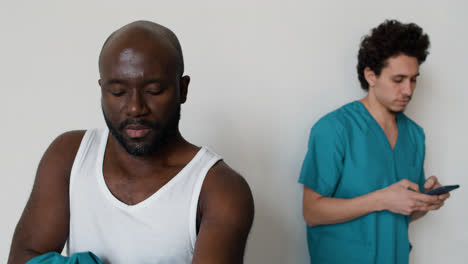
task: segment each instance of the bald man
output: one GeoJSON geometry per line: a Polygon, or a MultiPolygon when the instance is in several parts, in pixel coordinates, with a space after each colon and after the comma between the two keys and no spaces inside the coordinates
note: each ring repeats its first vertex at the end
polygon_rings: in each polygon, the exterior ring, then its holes
{"type": "Polygon", "coordinates": [[[66,242],[69,255],[89,251],[95,254],[105,263],[117,264],[122,263],[242,263],[246,241],[253,220],[254,210],[252,195],[248,185],[242,177],[221,160],[220,156],[205,147],[199,147],[186,141],[179,131],[180,107],[186,100],[190,77],[183,74],[184,66],[181,47],[174,33],[160,25],[145,21],[138,21],[127,25],[112,33],[103,46],[99,59],[100,84],[102,95],[102,108],[107,128],[67,132],[56,138],[46,151],[39,165],[32,193],[15,230],[8,263],[23,263],[47,252],[61,252],[66,242]]]}

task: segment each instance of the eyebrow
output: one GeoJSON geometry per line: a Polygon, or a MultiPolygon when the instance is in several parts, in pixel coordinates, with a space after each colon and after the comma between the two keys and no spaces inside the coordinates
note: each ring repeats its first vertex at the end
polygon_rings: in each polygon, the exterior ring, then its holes
{"type": "MultiPolygon", "coordinates": [[[[113,78],[115,79],[104,80],[104,84],[106,85],[119,84],[124,84],[127,82],[121,79],[119,79],[113,78]]],[[[161,79],[155,78],[150,78],[152,79],[145,80],[144,83],[146,84],[157,83],[164,84],[167,82],[161,79]]]]}
{"type": "Polygon", "coordinates": [[[104,83],[105,85],[118,84],[123,84],[124,82],[123,80],[117,79],[108,79],[110,80],[105,80],[104,83]]]}
{"type": "Polygon", "coordinates": [[[152,78],[144,81],[145,84],[156,83],[164,84],[167,82],[161,79],[156,78],[152,78]]]}
{"type": "MultiPolygon", "coordinates": [[[[396,74],[398,75],[393,75],[392,78],[399,78],[399,77],[403,78],[410,77],[410,76],[409,75],[401,74],[396,74]]],[[[419,71],[416,75],[412,76],[411,77],[412,78],[418,77],[420,75],[419,71]]]]}

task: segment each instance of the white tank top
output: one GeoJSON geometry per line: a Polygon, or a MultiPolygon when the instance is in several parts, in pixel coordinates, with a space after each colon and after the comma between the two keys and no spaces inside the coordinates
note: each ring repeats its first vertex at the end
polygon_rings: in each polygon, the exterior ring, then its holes
{"type": "Polygon", "coordinates": [[[108,129],[95,129],[86,131],[74,161],[70,177],[69,195],[70,199],[70,219],[68,247],[68,255],[85,251],[90,251],[97,255],[104,263],[123,264],[163,263],[168,264],[191,263],[196,239],[196,217],[198,201],[203,181],[208,171],[221,157],[203,146],[193,158],[178,174],[151,196],[136,205],[128,205],[118,200],[108,189],[103,176],[103,161],[108,135],[108,129]]]}

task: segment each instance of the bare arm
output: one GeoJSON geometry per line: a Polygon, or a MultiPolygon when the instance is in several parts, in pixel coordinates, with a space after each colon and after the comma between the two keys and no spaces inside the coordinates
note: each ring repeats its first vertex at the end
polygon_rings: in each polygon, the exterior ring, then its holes
{"type": "Polygon", "coordinates": [[[308,187],[304,186],[303,203],[303,216],[308,226],[312,226],[328,224],[336,224],[352,220],[378,210],[380,210],[376,193],[371,193],[351,199],[347,199],[326,197],[321,195],[308,187]]]}
{"type": "Polygon", "coordinates": [[[43,156],[38,168],[34,185],[29,199],[15,230],[11,247],[8,264],[22,264],[34,257],[52,251],[61,252],[68,237],[69,223],[69,204],[68,189],[69,177],[72,165],[82,137],[84,133],[83,131],[66,133],[58,137],[49,147],[43,156]]]}
{"type": "Polygon", "coordinates": [[[231,169],[223,162],[220,162],[211,169],[206,178],[202,188],[202,192],[200,198],[201,220],[192,263],[197,264],[215,264],[219,263],[230,264],[236,264],[243,263],[243,257],[247,239],[252,223],[254,215],[254,207],[252,195],[249,187],[246,181],[238,174],[231,169]]]}
{"type": "Polygon", "coordinates": [[[386,188],[361,196],[349,199],[333,198],[323,196],[317,193],[308,187],[304,187],[303,206],[303,214],[307,225],[311,226],[342,223],[360,217],[375,211],[388,210],[392,212],[405,215],[409,215],[416,211],[427,211],[433,203],[436,203],[439,198],[419,193],[418,185],[409,181],[404,179],[386,188]]]}

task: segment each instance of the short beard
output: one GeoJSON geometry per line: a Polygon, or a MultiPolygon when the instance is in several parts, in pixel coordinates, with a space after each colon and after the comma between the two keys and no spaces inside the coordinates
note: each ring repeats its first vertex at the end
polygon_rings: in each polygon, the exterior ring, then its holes
{"type": "Polygon", "coordinates": [[[152,123],[142,119],[128,119],[119,124],[118,128],[114,127],[107,117],[103,109],[102,109],[104,118],[109,130],[113,136],[125,150],[130,155],[139,157],[150,156],[158,152],[167,145],[169,141],[177,135],[178,131],[178,126],[180,118],[180,113],[181,109],[179,104],[170,118],[167,121],[167,123],[163,124],[152,123]],[[137,142],[130,142],[123,137],[122,134],[123,129],[130,124],[139,124],[151,128],[153,135],[149,143],[137,142]]]}
{"type": "Polygon", "coordinates": [[[406,110],[404,109],[400,111],[395,111],[390,109],[390,111],[393,115],[397,115],[404,112],[406,110]]]}

